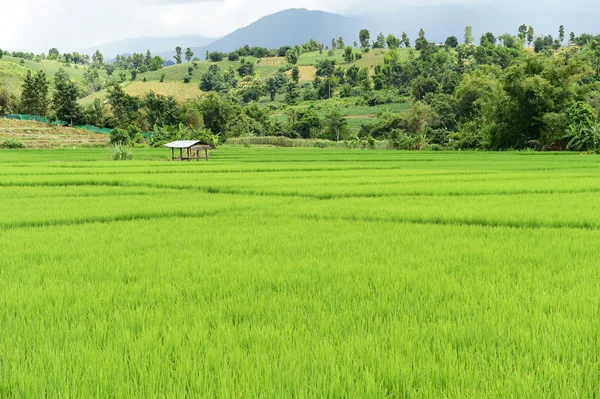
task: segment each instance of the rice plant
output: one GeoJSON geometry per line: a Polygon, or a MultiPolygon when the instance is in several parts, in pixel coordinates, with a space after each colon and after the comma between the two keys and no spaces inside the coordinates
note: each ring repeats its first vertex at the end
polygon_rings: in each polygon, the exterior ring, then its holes
{"type": "Polygon", "coordinates": [[[600,256],[600,159],[595,155],[499,153],[403,152],[303,148],[267,149],[222,146],[207,163],[165,163],[171,152],[158,149],[138,149],[136,162],[121,163],[106,161],[106,149],[4,151],[0,166],[0,397],[455,397],[595,397],[600,390],[600,317],[599,260],[600,256]]]}

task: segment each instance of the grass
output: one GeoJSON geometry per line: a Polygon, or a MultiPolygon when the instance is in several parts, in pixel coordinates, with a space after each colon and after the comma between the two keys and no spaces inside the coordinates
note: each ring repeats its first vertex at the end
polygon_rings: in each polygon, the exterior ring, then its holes
{"type": "MultiPolygon", "coordinates": [[[[216,63],[209,61],[196,61],[197,67],[193,67],[193,63],[183,63],[170,66],[157,71],[153,71],[138,75],[137,80],[142,81],[144,77],[149,81],[159,81],[163,73],[165,81],[183,82],[184,77],[188,74],[188,68],[192,66],[193,70],[191,84],[198,86],[201,76],[208,70],[210,66],[216,64],[223,71],[231,67],[235,70],[237,75],[237,70],[240,66],[241,58],[240,61],[230,61],[226,60],[216,63]]],[[[276,73],[281,65],[283,59],[279,57],[271,59],[260,60],[253,57],[244,57],[246,61],[256,62],[255,67],[256,76],[260,78],[264,78],[276,73]]]]}
{"type": "Polygon", "coordinates": [[[314,149],[261,149],[225,146],[213,152],[210,162],[169,162],[170,152],[160,149],[136,150],[136,161],[110,162],[110,149],[0,150],[0,326],[0,397],[74,396],[79,397],[323,397],[592,397],[600,391],[598,256],[600,235],[600,157],[574,154],[420,152],[314,149]]]}
{"type": "MultiPolygon", "coordinates": [[[[9,56],[3,56],[0,60],[0,81],[5,88],[11,93],[20,96],[22,89],[23,80],[28,69],[34,72],[41,70],[45,72],[52,86],[55,74],[62,68],[69,75],[70,79],[77,83],[81,89],[87,90],[87,84],[85,83],[84,74],[89,67],[71,64],[68,68],[64,64],[50,60],[41,60],[40,62],[27,60],[23,60],[23,64],[21,64],[22,59],[9,56]]],[[[99,69],[99,81],[104,82],[108,79],[108,75],[104,69],[99,69]]],[[[88,98],[92,98],[91,100],[83,103],[88,103],[93,101],[94,96],[98,96],[104,98],[105,92],[91,94],[88,98]]],[[[115,70],[112,76],[117,77],[123,70],[115,70]]],[[[127,75],[129,78],[129,71],[127,75]]]]}

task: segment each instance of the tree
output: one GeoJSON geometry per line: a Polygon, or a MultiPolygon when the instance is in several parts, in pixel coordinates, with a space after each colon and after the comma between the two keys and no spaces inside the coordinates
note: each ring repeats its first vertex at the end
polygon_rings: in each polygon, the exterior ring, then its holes
{"type": "Polygon", "coordinates": [[[97,132],[99,132],[99,128],[102,123],[104,116],[104,105],[100,99],[96,98],[93,103],[86,108],[84,112],[87,123],[97,127],[97,132]]]}
{"type": "Polygon", "coordinates": [[[495,46],[497,40],[493,33],[489,32],[488,32],[481,36],[480,43],[481,46],[495,46]]]}
{"type": "Polygon", "coordinates": [[[49,85],[50,83],[44,71],[40,69],[35,77],[35,85],[37,93],[37,105],[36,110],[37,115],[42,116],[46,115],[49,102],[48,96],[49,94],[49,85]]]}
{"type": "Polygon", "coordinates": [[[92,57],[92,64],[95,66],[99,67],[103,64],[104,60],[104,58],[102,54],[99,50],[96,50],[92,57]]]}
{"type": "Polygon", "coordinates": [[[474,39],[472,31],[472,26],[466,26],[464,30],[464,44],[466,45],[470,45],[473,43],[474,39]]]}
{"type": "Polygon", "coordinates": [[[300,94],[298,89],[298,85],[292,81],[288,83],[285,87],[285,98],[284,100],[286,104],[290,105],[295,104],[296,101],[300,94]]]}
{"type": "Polygon", "coordinates": [[[532,26],[529,26],[528,29],[526,37],[529,48],[532,44],[535,38],[535,35],[534,30],[532,26]]]}
{"type": "Polygon", "coordinates": [[[277,80],[273,77],[269,77],[265,82],[265,84],[266,90],[270,97],[271,101],[274,101],[277,94],[280,88],[280,87],[277,80]]]}
{"type": "Polygon", "coordinates": [[[319,62],[319,64],[315,67],[317,68],[316,75],[322,77],[328,77],[332,76],[335,70],[335,61],[325,59],[319,62]]]}
{"type": "Polygon", "coordinates": [[[570,35],[569,44],[572,45],[575,43],[576,39],[575,34],[574,32],[570,32],[570,35]]]}
{"type": "Polygon", "coordinates": [[[213,62],[221,62],[227,55],[227,54],[220,52],[214,51],[216,52],[213,52],[209,53],[208,58],[213,62]]]}
{"type": "Polygon", "coordinates": [[[438,91],[439,85],[436,79],[420,76],[419,76],[413,80],[412,85],[412,92],[416,100],[419,101],[423,99],[427,93],[434,93],[438,91]]]}
{"type": "Polygon", "coordinates": [[[558,39],[561,44],[564,42],[565,36],[565,30],[563,25],[560,25],[559,30],[559,35],[558,39]]]}
{"type": "Polygon", "coordinates": [[[250,61],[246,61],[242,60],[242,62],[240,66],[237,71],[241,77],[250,76],[254,76],[255,72],[254,69],[254,65],[255,64],[250,61]]]}
{"type": "Polygon", "coordinates": [[[103,65],[106,72],[108,76],[112,76],[113,73],[115,69],[115,66],[112,64],[107,63],[103,65]]]}
{"type": "Polygon", "coordinates": [[[155,56],[152,60],[149,69],[152,71],[156,71],[163,68],[165,62],[163,58],[159,56],[155,56]]]}
{"type": "Polygon", "coordinates": [[[48,59],[51,60],[58,60],[60,57],[60,53],[57,48],[51,48],[48,52],[48,59]]]}
{"type": "Polygon", "coordinates": [[[409,48],[411,47],[410,44],[411,43],[409,38],[405,32],[403,32],[401,41],[403,45],[407,48],[409,48]]]}
{"type": "Polygon", "coordinates": [[[46,115],[49,102],[48,98],[49,86],[49,82],[43,70],[38,71],[36,75],[32,75],[30,70],[28,70],[25,77],[22,88],[21,105],[22,111],[28,114],[38,115],[38,117],[42,117],[46,115]]]}
{"type": "Polygon", "coordinates": [[[76,85],[69,78],[68,74],[62,68],[55,74],[54,83],[55,88],[53,96],[53,106],[57,119],[64,121],[69,121],[70,126],[72,126],[74,120],[77,121],[81,114],[81,110],[77,102],[78,98],[78,91],[76,85]]]}
{"type": "Polygon", "coordinates": [[[300,75],[300,71],[298,67],[296,66],[294,66],[291,71],[291,78],[293,82],[297,84],[299,83],[300,75]]]}
{"type": "Polygon", "coordinates": [[[400,40],[392,34],[389,34],[386,39],[387,45],[389,49],[397,49],[400,45],[400,40]]]}
{"type": "Polygon", "coordinates": [[[299,114],[296,121],[292,124],[291,129],[297,133],[301,137],[307,139],[311,137],[315,131],[321,128],[322,122],[315,110],[310,109],[300,113],[299,114]]]}
{"type": "Polygon", "coordinates": [[[182,62],[182,48],[178,46],[177,46],[175,50],[176,52],[174,59],[175,59],[177,64],[181,64],[182,62]]]}
{"type": "Polygon", "coordinates": [[[266,87],[260,80],[251,76],[248,76],[241,80],[238,86],[238,92],[243,102],[247,104],[252,101],[258,101],[261,97],[265,95],[265,91],[266,87]]]}
{"type": "Polygon", "coordinates": [[[144,66],[149,69],[150,69],[152,62],[153,59],[152,56],[150,49],[148,49],[145,56],[144,61],[144,66]]]}
{"type": "Polygon", "coordinates": [[[374,42],[372,47],[375,49],[376,48],[385,48],[386,44],[386,39],[383,33],[379,33],[375,42],[374,42]]]}
{"type": "Polygon", "coordinates": [[[28,114],[34,114],[36,109],[37,96],[36,91],[35,83],[35,79],[30,70],[28,69],[24,78],[22,85],[21,104],[20,103],[21,112],[28,114]]]}
{"type": "Polygon", "coordinates": [[[345,44],[343,38],[340,36],[337,41],[337,48],[339,49],[343,49],[345,48],[345,44]]]}
{"type": "Polygon", "coordinates": [[[419,32],[418,38],[416,39],[415,44],[415,49],[419,51],[429,47],[429,43],[425,37],[425,33],[423,29],[421,28],[419,32]]]}
{"type": "Polygon", "coordinates": [[[528,26],[524,24],[522,24],[518,29],[518,37],[524,42],[526,38],[528,26]]]}
{"type": "Polygon", "coordinates": [[[214,134],[219,134],[226,135],[228,123],[236,117],[240,112],[238,105],[216,93],[209,93],[201,98],[198,103],[198,107],[203,117],[205,126],[214,134]]]}
{"type": "MultiPolygon", "coordinates": [[[[277,52],[277,56],[281,57],[285,57],[287,51],[292,49],[292,47],[288,45],[286,45],[280,47],[277,52]]],[[[236,53],[237,55],[237,52],[236,53]]],[[[239,54],[238,55],[239,57],[239,54]]]]}
{"type": "Polygon", "coordinates": [[[458,39],[455,37],[457,36],[451,36],[446,39],[445,44],[446,47],[454,48],[458,47],[458,39]]]}
{"type": "Polygon", "coordinates": [[[359,40],[362,48],[367,49],[371,48],[370,47],[370,34],[368,30],[364,29],[359,31],[359,40]]]}
{"type": "Polygon", "coordinates": [[[193,58],[194,54],[191,49],[191,48],[188,47],[186,50],[185,54],[185,58],[188,63],[191,62],[192,58],[193,58]]]}
{"type": "Polygon", "coordinates": [[[335,141],[339,141],[342,135],[347,132],[348,128],[348,124],[347,120],[343,117],[337,108],[331,111],[325,115],[324,121],[324,126],[326,131],[332,135],[335,139],[335,141]]]}
{"type": "Polygon", "coordinates": [[[125,128],[136,123],[139,115],[140,104],[140,100],[136,97],[131,96],[125,93],[119,84],[116,83],[107,89],[107,98],[112,108],[112,112],[116,121],[116,127],[125,128]]]}
{"type": "Polygon", "coordinates": [[[180,122],[179,117],[179,108],[176,100],[171,96],[164,96],[151,91],[145,95],[143,102],[143,106],[146,111],[146,119],[150,127],[155,126],[162,127],[171,126],[175,126],[180,122]]]}
{"type": "Polygon", "coordinates": [[[203,91],[226,91],[236,86],[237,82],[235,79],[235,71],[231,67],[222,73],[220,67],[216,64],[214,64],[209,66],[208,70],[201,77],[200,89],[203,91]]]}
{"type": "Polygon", "coordinates": [[[298,54],[296,50],[292,49],[286,52],[286,59],[288,63],[293,65],[297,64],[298,60],[298,54]]]}
{"type": "Polygon", "coordinates": [[[331,42],[331,50],[336,50],[337,48],[337,42],[335,38],[333,38],[331,42]]]}
{"type": "Polygon", "coordinates": [[[101,83],[99,79],[99,73],[97,68],[93,67],[87,69],[84,73],[84,77],[85,81],[88,85],[89,89],[94,92],[99,91],[102,87],[101,83]]]}
{"type": "Polygon", "coordinates": [[[350,63],[354,61],[354,51],[352,47],[349,46],[344,49],[344,59],[346,63],[350,63]]]}

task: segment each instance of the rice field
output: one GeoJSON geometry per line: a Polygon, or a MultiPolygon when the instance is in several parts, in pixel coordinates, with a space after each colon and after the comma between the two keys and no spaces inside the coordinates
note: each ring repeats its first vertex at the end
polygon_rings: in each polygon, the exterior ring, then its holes
{"type": "Polygon", "coordinates": [[[206,162],[167,162],[165,150],[136,150],[136,161],[109,162],[109,149],[0,150],[0,397],[450,397],[455,398],[598,397],[600,391],[600,157],[580,154],[420,152],[222,147],[206,162]]]}

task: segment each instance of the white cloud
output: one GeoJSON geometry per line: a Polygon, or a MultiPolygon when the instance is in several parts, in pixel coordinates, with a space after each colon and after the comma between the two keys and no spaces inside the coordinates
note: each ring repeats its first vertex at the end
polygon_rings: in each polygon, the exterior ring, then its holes
{"type": "MultiPolygon", "coordinates": [[[[2,0],[3,21],[0,25],[0,48],[21,49],[37,52],[56,46],[62,51],[71,51],[125,38],[148,36],[171,36],[189,34],[197,34],[209,37],[222,36],[238,28],[249,24],[262,16],[288,8],[299,7],[350,14],[368,13],[375,14],[410,6],[457,4],[482,5],[498,5],[497,0],[380,0],[376,2],[361,0],[287,0],[283,2],[264,0],[64,0],[53,0],[51,7],[46,0],[2,0]]],[[[529,7],[541,6],[545,9],[567,7],[563,0],[530,0],[529,7]]],[[[599,9],[595,0],[572,0],[568,5],[572,11],[574,7],[599,9]]],[[[519,7],[522,2],[515,0],[506,0],[500,5],[519,7]]],[[[522,7],[514,12],[523,12],[522,7]]]]}

